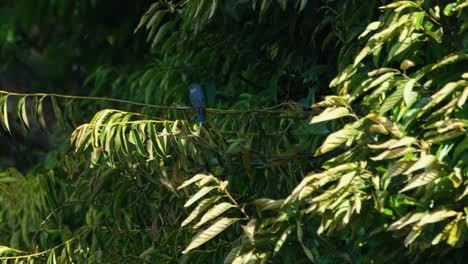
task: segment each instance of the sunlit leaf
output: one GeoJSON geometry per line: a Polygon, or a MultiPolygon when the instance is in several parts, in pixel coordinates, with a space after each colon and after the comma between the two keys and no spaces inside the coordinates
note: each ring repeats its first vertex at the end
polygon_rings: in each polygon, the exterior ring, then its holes
{"type": "Polygon", "coordinates": [[[213,223],[212,225],[195,236],[190,243],[182,252],[183,254],[187,254],[188,253],[192,250],[202,245],[207,242],[220,233],[228,227],[237,221],[238,221],[238,219],[228,218],[222,218],[213,223]]]}

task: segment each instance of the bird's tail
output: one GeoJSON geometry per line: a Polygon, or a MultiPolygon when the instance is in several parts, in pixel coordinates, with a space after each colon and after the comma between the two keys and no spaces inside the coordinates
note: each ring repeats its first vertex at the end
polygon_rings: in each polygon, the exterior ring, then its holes
{"type": "Polygon", "coordinates": [[[198,124],[202,124],[205,123],[205,114],[203,110],[205,109],[197,109],[197,122],[198,124]]]}

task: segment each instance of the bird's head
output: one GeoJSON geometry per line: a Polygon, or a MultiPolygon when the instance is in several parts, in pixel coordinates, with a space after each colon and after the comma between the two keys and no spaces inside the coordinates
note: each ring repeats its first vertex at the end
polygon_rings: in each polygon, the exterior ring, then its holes
{"type": "Polygon", "coordinates": [[[201,87],[198,83],[194,83],[190,85],[189,88],[191,93],[195,92],[196,91],[201,89],[201,87]]]}

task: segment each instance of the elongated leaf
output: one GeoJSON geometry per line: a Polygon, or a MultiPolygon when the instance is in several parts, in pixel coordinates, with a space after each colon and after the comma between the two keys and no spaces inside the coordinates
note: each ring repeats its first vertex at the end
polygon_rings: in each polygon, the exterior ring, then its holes
{"type": "Polygon", "coordinates": [[[438,92],[431,96],[431,100],[428,104],[424,106],[418,114],[418,116],[422,116],[425,112],[433,107],[439,103],[443,100],[460,86],[461,82],[452,82],[447,84],[441,89],[438,92]]]}
{"type": "Polygon", "coordinates": [[[237,257],[239,256],[242,249],[242,246],[236,246],[235,248],[234,246],[226,256],[224,260],[224,264],[232,264],[237,257]]]}
{"type": "Polygon", "coordinates": [[[406,147],[400,147],[402,148],[390,149],[392,150],[387,150],[383,152],[377,156],[370,158],[375,161],[381,160],[392,159],[400,157],[412,152],[416,150],[414,148],[406,147]]]}
{"type": "Polygon", "coordinates": [[[400,190],[400,192],[404,192],[424,185],[431,183],[441,175],[441,172],[435,169],[432,169],[416,175],[411,179],[411,180],[404,188],[400,190]]]}
{"type": "Polygon", "coordinates": [[[400,87],[393,93],[388,97],[385,100],[381,106],[380,111],[379,113],[382,115],[393,108],[400,102],[403,97],[403,89],[404,88],[400,87]]]}
{"type": "Polygon", "coordinates": [[[290,235],[294,228],[294,226],[288,226],[284,232],[282,234],[276,243],[274,250],[273,255],[277,255],[282,247],[283,245],[286,241],[289,235],[290,235]]]}
{"type": "Polygon", "coordinates": [[[221,198],[221,196],[215,196],[217,197],[213,197],[207,198],[201,201],[197,206],[183,222],[182,221],[181,227],[183,227],[190,223],[202,212],[206,210],[215,202],[221,198]]]}
{"type": "Polygon", "coordinates": [[[318,123],[320,122],[327,121],[343,117],[349,115],[350,115],[350,113],[348,109],[344,107],[337,107],[335,108],[328,108],[326,109],[321,113],[317,116],[314,116],[311,121],[310,124],[318,123]]]}
{"type": "Polygon", "coordinates": [[[224,202],[216,205],[212,208],[207,211],[200,220],[194,227],[196,229],[203,225],[204,224],[216,218],[222,214],[229,209],[234,207],[236,206],[232,204],[227,202],[224,202]]]}
{"type": "Polygon", "coordinates": [[[394,135],[399,138],[402,138],[404,135],[400,128],[398,127],[396,123],[392,122],[391,120],[386,117],[375,114],[370,114],[366,117],[377,123],[384,126],[387,131],[388,131],[394,135]]]}
{"type": "Polygon", "coordinates": [[[427,214],[423,212],[419,212],[413,213],[415,212],[411,212],[406,215],[395,222],[389,226],[387,230],[389,231],[398,230],[403,228],[406,226],[419,221],[421,219],[427,214]]]}
{"type": "Polygon", "coordinates": [[[387,81],[393,77],[396,73],[396,72],[391,71],[393,72],[388,72],[380,76],[376,79],[371,82],[365,89],[364,87],[364,91],[367,91],[387,81]]]}
{"type": "Polygon", "coordinates": [[[413,161],[399,161],[395,163],[394,163],[388,170],[387,174],[385,178],[389,178],[397,176],[402,174],[416,162],[413,161]]]}
{"type": "Polygon", "coordinates": [[[184,188],[194,183],[203,179],[211,176],[212,178],[212,175],[206,174],[196,174],[191,178],[185,181],[178,187],[176,188],[179,190],[184,188]]]}
{"type": "Polygon", "coordinates": [[[439,222],[451,217],[458,215],[459,213],[455,211],[447,209],[441,209],[436,211],[435,211],[425,214],[417,224],[417,226],[421,227],[427,224],[439,222]]]}
{"type": "Polygon", "coordinates": [[[202,198],[212,190],[218,188],[217,186],[212,186],[210,187],[204,187],[202,188],[189,199],[184,205],[184,207],[188,207],[190,206],[197,201],[202,198]]]}
{"type": "Polygon", "coordinates": [[[327,137],[325,141],[320,148],[316,151],[315,156],[318,156],[333,150],[345,142],[353,139],[353,137],[359,134],[359,131],[352,126],[348,125],[342,129],[331,134],[327,137]]]}
{"type": "Polygon", "coordinates": [[[416,92],[413,92],[413,88],[416,82],[416,79],[410,79],[405,85],[403,89],[403,98],[405,103],[407,107],[411,107],[416,100],[417,94],[416,92]]]}
{"type": "Polygon", "coordinates": [[[27,97],[21,97],[18,103],[18,114],[20,118],[20,119],[26,126],[26,127],[30,129],[29,118],[28,119],[27,106],[27,97]]]}
{"type": "Polygon", "coordinates": [[[435,156],[431,155],[427,155],[423,156],[414,164],[406,171],[403,173],[408,174],[409,174],[420,169],[426,168],[428,167],[437,161],[437,159],[435,156]]]}
{"type": "Polygon", "coordinates": [[[221,218],[208,228],[202,231],[194,237],[188,246],[182,251],[183,255],[188,253],[192,250],[202,245],[207,242],[220,233],[228,227],[240,219],[226,218],[221,218]]]}
{"type": "Polygon", "coordinates": [[[7,95],[0,98],[0,109],[2,109],[2,124],[5,130],[6,130],[10,133],[11,133],[10,129],[8,111],[8,95],[7,95]]]}

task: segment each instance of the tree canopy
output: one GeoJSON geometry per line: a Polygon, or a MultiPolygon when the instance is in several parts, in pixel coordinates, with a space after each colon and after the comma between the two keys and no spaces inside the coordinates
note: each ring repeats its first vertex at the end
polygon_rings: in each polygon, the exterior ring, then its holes
{"type": "Polygon", "coordinates": [[[0,142],[0,259],[5,263],[309,263],[462,263],[467,254],[465,242],[468,238],[468,68],[467,0],[358,1],[354,0],[289,1],[285,0],[188,0],[116,1],[18,0],[1,2],[0,9],[0,142]],[[200,83],[206,97],[206,124],[198,125],[189,98],[189,84],[200,83]]]}

